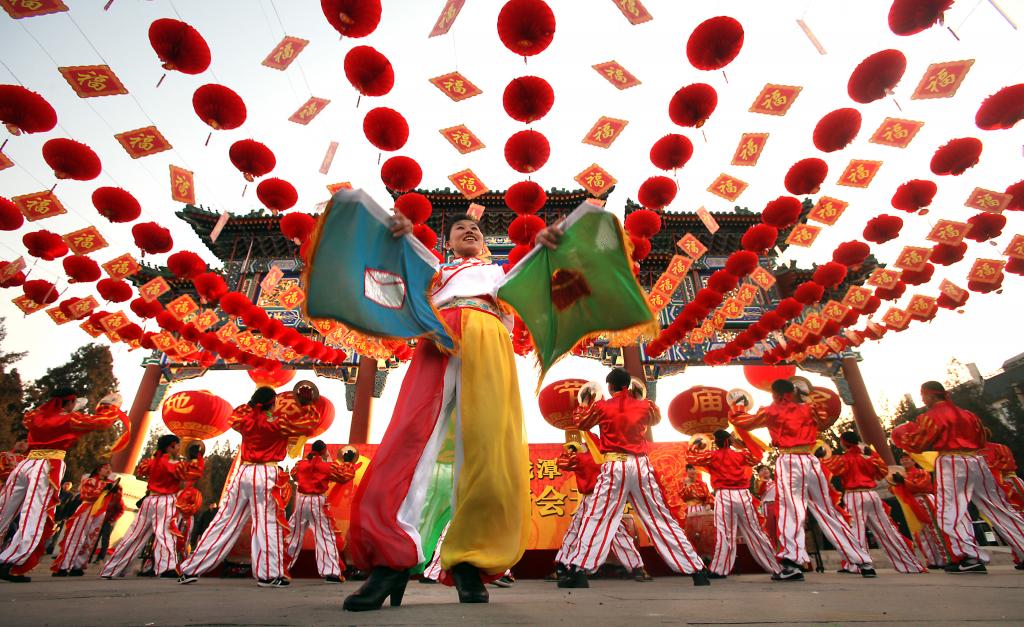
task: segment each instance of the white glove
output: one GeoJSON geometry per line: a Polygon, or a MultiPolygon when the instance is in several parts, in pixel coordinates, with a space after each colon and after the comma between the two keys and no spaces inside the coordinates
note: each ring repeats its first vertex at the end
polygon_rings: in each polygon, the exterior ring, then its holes
{"type": "Polygon", "coordinates": [[[88,403],[88,399],[84,397],[76,398],[73,406],[72,411],[79,412],[83,411],[86,407],[88,403]]]}
{"type": "Polygon", "coordinates": [[[121,395],[116,392],[112,392],[107,395],[100,400],[98,404],[101,405],[111,405],[119,407],[123,404],[123,399],[121,395]]]}

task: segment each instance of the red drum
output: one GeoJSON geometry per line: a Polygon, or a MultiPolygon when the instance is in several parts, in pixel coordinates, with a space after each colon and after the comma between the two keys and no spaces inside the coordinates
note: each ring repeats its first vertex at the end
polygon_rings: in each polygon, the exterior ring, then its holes
{"type": "Polygon", "coordinates": [[[709,506],[697,505],[687,508],[684,530],[691,544],[699,555],[708,563],[714,554],[716,536],[713,509],[709,506]]]}

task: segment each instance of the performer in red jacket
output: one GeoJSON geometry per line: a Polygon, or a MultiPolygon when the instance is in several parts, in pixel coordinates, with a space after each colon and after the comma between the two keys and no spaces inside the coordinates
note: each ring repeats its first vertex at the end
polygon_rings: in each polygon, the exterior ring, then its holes
{"type": "Polygon", "coordinates": [[[754,488],[757,501],[756,507],[759,514],[762,518],[764,529],[773,547],[778,548],[778,506],[776,482],[772,474],[772,469],[767,466],[761,466],[758,470],[754,488]]]}
{"type": "Polygon", "coordinates": [[[1012,452],[1006,445],[989,441],[982,452],[997,482],[1005,493],[1010,504],[1020,513],[1024,514],[1024,483],[1017,474],[1017,464],[1012,452]]]}
{"type": "Polygon", "coordinates": [[[26,437],[21,437],[16,441],[11,450],[0,453],[0,484],[6,483],[6,481],[18,464],[26,458],[26,454],[28,450],[28,441],[26,437]]]}
{"type": "Polygon", "coordinates": [[[57,490],[65,469],[64,458],[68,450],[82,437],[90,432],[108,429],[120,420],[125,430],[109,452],[115,452],[127,444],[129,433],[127,416],[119,409],[121,398],[116,394],[110,394],[99,401],[94,416],[74,410],[77,394],[70,390],[58,390],[47,402],[25,414],[23,421],[28,433],[28,457],[19,463],[9,477],[0,496],[0,529],[7,529],[17,515],[20,524],[0,556],[0,579],[18,583],[31,581],[26,574],[38,563],[53,528],[53,517],[57,502],[57,490]]]}
{"type": "MultiPolygon", "coordinates": [[[[195,481],[186,479],[182,488],[175,497],[175,517],[172,523],[171,532],[176,538],[175,546],[179,564],[191,553],[191,546],[190,541],[195,515],[202,506],[203,498],[201,491],[194,486],[195,481]]],[[[188,460],[201,459],[205,453],[205,445],[200,441],[192,443],[188,446],[186,456],[188,460]]]]}
{"type": "Polygon", "coordinates": [[[892,439],[897,446],[910,452],[939,451],[936,463],[936,490],[938,514],[943,530],[949,538],[956,563],[947,566],[947,573],[984,573],[990,556],[977,545],[967,505],[972,501],[1012,549],[1019,569],[1024,570],[1024,519],[1009,503],[1003,490],[998,486],[982,453],[986,443],[984,428],[976,415],[955,405],[940,382],[928,381],[921,386],[921,396],[928,409],[914,421],[893,428],[892,439]]]}
{"type": "Polygon", "coordinates": [[[776,477],[779,505],[779,541],[781,548],[778,554],[784,568],[800,568],[800,564],[811,561],[806,549],[804,524],[809,507],[830,543],[835,546],[847,562],[858,565],[863,576],[874,577],[875,573],[868,553],[861,547],[829,497],[828,484],[818,459],[812,454],[820,431],[833,423],[812,406],[798,401],[794,398],[795,389],[793,383],[782,378],[772,383],[773,404],[752,415],[736,409],[730,418],[734,425],[746,429],[767,427],[779,454],[776,460],[776,477]]]}
{"type": "Polygon", "coordinates": [[[130,563],[139,555],[151,537],[153,537],[153,572],[160,573],[161,578],[176,578],[178,561],[176,538],[171,529],[176,515],[176,498],[183,481],[194,481],[201,477],[205,465],[202,458],[180,462],[171,461],[179,452],[180,442],[178,436],[167,434],[157,440],[157,450],[152,457],[139,463],[135,473],[138,478],[148,480],[147,493],[128,532],[115,547],[113,553],[104,566],[100,576],[106,579],[123,576],[130,563]]]}
{"type": "Polygon", "coordinates": [[[106,514],[108,499],[103,497],[110,495],[115,483],[109,479],[111,468],[108,463],[102,463],[95,468],[88,477],[82,479],[80,486],[81,504],[67,522],[67,532],[60,544],[60,551],[51,566],[54,577],[75,576],[82,576],[106,514]]]}
{"type": "Polygon", "coordinates": [[[903,455],[900,460],[904,472],[893,475],[891,490],[906,506],[918,521],[920,528],[914,535],[918,548],[924,556],[929,569],[943,568],[945,564],[952,562],[949,540],[942,531],[937,516],[933,482],[931,476],[926,472],[908,455],[903,455]]]}
{"type": "Polygon", "coordinates": [[[752,467],[760,462],[763,456],[762,451],[747,448],[726,430],[719,430],[714,433],[716,450],[694,450],[692,446],[687,453],[688,463],[708,469],[716,496],[714,506],[714,519],[716,534],[715,554],[710,565],[711,577],[724,578],[731,572],[735,562],[737,534],[741,533],[754,558],[763,569],[773,575],[773,579],[781,581],[803,581],[803,572],[798,568],[782,568],[773,554],[771,543],[761,526],[753,507],[749,487],[752,467]]]}
{"type": "MultiPolygon", "coordinates": [[[[866,531],[869,527],[877,542],[886,553],[896,570],[902,573],[921,573],[927,571],[914,553],[910,541],[901,534],[891,520],[884,504],[876,491],[877,484],[888,475],[888,466],[878,453],[871,449],[862,449],[859,435],[851,431],[842,433],[840,439],[845,452],[841,455],[835,455],[823,461],[823,465],[841,482],[844,492],[844,503],[852,518],[852,528],[863,549],[868,550],[866,531]]],[[[855,566],[846,563],[845,568],[855,572],[855,566]]]]}
{"type": "Polygon", "coordinates": [[[285,500],[280,485],[287,486],[286,473],[277,466],[286,457],[290,438],[308,435],[317,425],[321,417],[314,404],[317,394],[316,386],[308,382],[301,382],[295,386],[294,395],[299,404],[298,412],[274,409],[276,394],[272,388],[262,387],[256,390],[248,404],[237,407],[232,416],[232,428],[242,435],[241,464],[228,486],[217,514],[199,541],[191,556],[181,564],[179,583],[189,584],[221,562],[235,543],[246,522],[251,519],[253,573],[260,587],[281,587],[289,585],[285,549],[288,530],[285,514],[285,500]]]}
{"type": "Polygon", "coordinates": [[[354,479],[357,468],[354,463],[334,463],[327,458],[327,444],[320,439],[312,443],[312,452],[303,460],[298,462],[292,470],[291,475],[297,485],[297,494],[292,517],[289,522],[290,540],[287,551],[289,558],[289,568],[293,567],[298,558],[307,527],[313,531],[318,574],[326,581],[332,583],[341,583],[343,570],[331,513],[326,501],[326,494],[332,482],[346,483],[354,479]]]}
{"type": "Polygon", "coordinates": [[[657,550],[668,565],[677,572],[691,574],[695,585],[709,585],[704,565],[666,505],[647,455],[650,446],[645,434],[650,427],[660,421],[660,414],[656,405],[649,400],[636,398],[629,393],[630,375],[623,368],[614,368],[605,380],[613,397],[578,407],[576,418],[577,427],[584,430],[600,426],[600,448],[605,460],[595,486],[591,503],[581,520],[579,536],[568,558],[569,572],[557,584],[564,588],[588,587],[586,572],[595,570],[604,562],[610,549],[614,526],[620,523],[623,505],[628,501],[633,503],[657,550]]]}

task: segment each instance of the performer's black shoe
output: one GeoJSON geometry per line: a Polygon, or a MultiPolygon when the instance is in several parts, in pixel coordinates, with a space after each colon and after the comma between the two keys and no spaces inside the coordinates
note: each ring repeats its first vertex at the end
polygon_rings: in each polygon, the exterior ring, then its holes
{"type": "Polygon", "coordinates": [[[709,586],[710,584],[708,573],[706,570],[703,569],[695,572],[691,575],[693,582],[693,586],[709,586]]]}
{"type": "Polygon", "coordinates": [[[774,581],[804,581],[804,576],[803,571],[792,562],[788,560],[783,560],[781,564],[782,566],[782,571],[772,575],[771,579],[774,581]]]}
{"type": "Polygon", "coordinates": [[[323,578],[326,583],[331,583],[340,584],[346,581],[342,577],[335,575],[330,575],[323,578]]]}
{"type": "Polygon", "coordinates": [[[51,576],[54,577],[67,577],[69,572],[65,569],[60,569],[60,570],[53,572],[51,576]]]}
{"type": "Polygon", "coordinates": [[[390,604],[394,607],[400,606],[402,601],[409,577],[408,570],[397,571],[383,566],[374,568],[365,582],[356,593],[348,596],[343,603],[343,609],[347,611],[367,611],[380,609],[386,599],[390,598],[390,604]]]}
{"type": "Polygon", "coordinates": [[[492,582],[491,581],[491,585],[501,588],[511,588],[515,584],[515,580],[513,576],[507,575],[492,582]]]}
{"type": "Polygon", "coordinates": [[[183,573],[178,579],[178,583],[184,585],[193,583],[198,581],[199,577],[196,575],[187,574],[183,573]]]}
{"type": "Polygon", "coordinates": [[[436,580],[422,575],[418,582],[421,584],[437,584],[440,583],[436,580]]]}
{"type": "Polygon", "coordinates": [[[708,571],[707,574],[708,579],[726,579],[728,575],[724,575],[716,573],[712,571],[708,571]]]}
{"type": "Polygon", "coordinates": [[[261,579],[257,580],[257,587],[275,588],[290,587],[290,580],[283,577],[278,577],[271,579],[261,579]]]}
{"type": "Polygon", "coordinates": [[[640,582],[649,582],[654,580],[644,568],[640,567],[632,570],[630,575],[635,581],[640,582]]]}
{"type": "Polygon", "coordinates": [[[178,573],[174,570],[168,570],[161,573],[159,577],[165,579],[178,579],[179,577],[178,573]]]}
{"type": "Polygon", "coordinates": [[[156,576],[154,570],[145,570],[137,573],[136,577],[154,577],[156,576]]]}
{"type": "Polygon", "coordinates": [[[874,578],[878,576],[875,570],[872,565],[867,564],[859,565],[859,569],[860,573],[863,578],[874,578]]]}
{"type": "Polygon", "coordinates": [[[31,577],[20,575],[15,575],[10,572],[11,568],[11,564],[0,565],[0,579],[13,583],[27,583],[31,581],[31,577]]]}
{"type": "Polygon", "coordinates": [[[933,564],[928,564],[927,567],[928,570],[943,570],[945,569],[945,565],[933,564]]]}
{"type": "Polygon", "coordinates": [[[565,576],[568,571],[567,567],[563,564],[555,562],[555,570],[550,574],[544,578],[544,581],[552,582],[556,582],[565,576]]]}
{"type": "Polygon", "coordinates": [[[586,571],[582,568],[576,567],[569,567],[565,572],[564,576],[558,580],[557,586],[560,588],[589,588],[589,582],[586,571]]]}
{"type": "Polygon", "coordinates": [[[454,585],[458,592],[460,603],[489,603],[489,594],[481,579],[479,569],[469,563],[463,562],[454,566],[451,570],[454,585]]]}
{"type": "Polygon", "coordinates": [[[1020,570],[1024,571],[1024,561],[1020,562],[1019,562],[1014,566],[1015,570],[1020,570]]]}
{"type": "Polygon", "coordinates": [[[84,570],[79,568],[73,568],[68,571],[68,577],[79,577],[84,576],[84,570]]]}
{"type": "Polygon", "coordinates": [[[977,560],[970,558],[966,558],[955,564],[950,564],[946,569],[946,573],[957,574],[966,574],[970,573],[975,574],[987,574],[987,569],[983,563],[977,560]]]}

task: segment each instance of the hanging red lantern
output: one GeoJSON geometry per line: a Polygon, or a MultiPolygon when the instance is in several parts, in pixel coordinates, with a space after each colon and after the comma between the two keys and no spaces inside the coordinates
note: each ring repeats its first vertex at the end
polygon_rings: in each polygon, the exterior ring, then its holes
{"type": "Polygon", "coordinates": [[[897,216],[893,216],[885,214],[881,214],[868,221],[862,235],[864,239],[870,242],[881,244],[896,238],[903,226],[903,220],[897,216]]]}
{"type": "Polygon", "coordinates": [[[375,31],[381,19],[382,9],[380,0],[321,0],[321,5],[324,15],[331,26],[343,36],[353,38],[362,38],[375,31]]]}
{"type": "Polygon", "coordinates": [[[433,208],[429,199],[421,193],[411,192],[401,195],[395,202],[395,210],[403,215],[415,224],[422,224],[429,218],[432,213],[433,208]]]}
{"type": "Polygon", "coordinates": [[[797,199],[790,196],[780,196],[780,197],[767,203],[761,214],[761,218],[763,223],[774,227],[778,229],[785,229],[791,227],[798,221],[803,210],[803,204],[797,199]]]}
{"type": "Polygon", "coordinates": [[[822,117],[815,127],[812,137],[815,147],[824,152],[833,152],[844,148],[852,142],[859,132],[862,120],[861,115],[855,108],[842,108],[833,111],[822,117]]]}
{"type": "Polygon", "coordinates": [[[211,56],[209,46],[200,33],[187,23],[169,18],[162,18],[153,22],[149,29],[149,37],[151,45],[161,61],[164,69],[192,75],[202,73],[210,66],[211,56]]]}
{"type": "Polygon", "coordinates": [[[975,120],[977,126],[984,130],[995,130],[1011,128],[1024,117],[1024,84],[1016,84],[1004,88],[985,99],[979,108],[975,120]]]}
{"type": "Polygon", "coordinates": [[[961,242],[955,245],[938,243],[933,247],[929,256],[929,261],[938,265],[948,266],[960,261],[964,258],[968,247],[965,242],[961,242]]]}
{"type": "Polygon", "coordinates": [[[13,202],[6,198],[0,197],[0,230],[7,231],[13,231],[19,229],[24,223],[24,217],[20,210],[13,202]]]}
{"type": "Polygon", "coordinates": [[[509,224],[508,231],[509,237],[514,244],[521,245],[533,245],[536,235],[546,227],[545,221],[541,218],[535,215],[523,215],[516,218],[509,224]]]}
{"type": "Polygon", "coordinates": [[[960,298],[954,298],[944,292],[937,299],[936,304],[940,307],[951,310],[954,310],[964,305],[969,298],[969,293],[963,290],[960,298]]]}
{"type": "Polygon", "coordinates": [[[526,123],[530,123],[544,117],[552,109],[554,97],[553,90],[547,80],[534,76],[524,76],[511,80],[506,87],[503,94],[503,106],[507,114],[515,120],[526,123]]]}
{"type": "Polygon", "coordinates": [[[642,238],[649,239],[658,233],[662,227],[662,221],[660,215],[656,212],[649,209],[641,209],[632,212],[624,218],[624,229],[631,235],[642,238]]]}
{"type": "Polygon", "coordinates": [[[811,305],[820,301],[824,294],[824,287],[813,281],[805,281],[798,286],[794,291],[793,298],[798,302],[805,306],[811,305]]]}
{"type": "Polygon", "coordinates": [[[834,261],[830,261],[816,268],[812,276],[812,280],[817,284],[825,288],[833,288],[839,285],[845,279],[848,272],[846,265],[834,261]]]}
{"type": "Polygon", "coordinates": [[[392,109],[384,107],[378,107],[368,112],[363,121],[363,128],[364,134],[371,144],[383,151],[394,151],[403,147],[409,139],[409,126],[404,117],[398,112],[392,109]]]}
{"type": "Polygon", "coordinates": [[[675,93],[669,103],[669,117],[676,125],[701,128],[714,111],[717,105],[717,92],[709,85],[702,83],[695,83],[682,88],[675,93]]]}
{"type": "Polygon", "coordinates": [[[1016,257],[1010,257],[1003,269],[1007,272],[1018,275],[1024,275],[1024,259],[1016,257]]]}
{"type": "Polygon", "coordinates": [[[521,181],[509,187],[504,196],[505,204],[514,212],[519,215],[527,215],[537,213],[545,204],[548,196],[540,185],[531,181],[521,181]]]}
{"type": "Polygon", "coordinates": [[[256,193],[258,198],[267,208],[273,212],[283,212],[294,207],[298,199],[298,195],[294,186],[290,183],[282,179],[276,178],[267,178],[260,182],[257,188],[256,193]]]}
{"type": "Polygon", "coordinates": [[[741,239],[741,244],[744,250],[750,251],[758,254],[762,254],[770,248],[774,246],[778,236],[778,229],[772,226],[765,224],[758,224],[748,228],[741,239]]]}
{"type": "Polygon", "coordinates": [[[199,118],[206,124],[215,130],[228,130],[237,128],[243,124],[247,117],[247,110],[244,102],[238,94],[229,88],[219,84],[207,84],[200,87],[194,92],[192,100],[194,110],[199,118]]]}
{"type": "Polygon", "coordinates": [[[87,283],[95,281],[99,279],[101,275],[101,270],[98,263],[86,255],[72,255],[64,258],[62,264],[70,283],[87,283]]]}
{"type": "Polygon", "coordinates": [[[385,56],[370,46],[357,46],[347,53],[344,60],[344,71],[347,79],[360,94],[372,97],[383,96],[390,92],[394,85],[395,76],[391,63],[385,56]]]}
{"type": "Polygon", "coordinates": [[[733,18],[726,16],[719,16],[708,19],[696,27],[688,39],[686,50],[686,54],[689,61],[696,69],[709,71],[723,68],[736,58],[742,47],[744,39],[744,32],[740,23],[733,18]]]}
{"type": "Polygon", "coordinates": [[[930,164],[931,171],[938,175],[951,175],[958,176],[978,163],[982,150],[982,142],[975,138],[959,138],[952,140],[935,151],[930,164]]]}
{"type": "MultiPolygon", "coordinates": [[[[788,379],[796,374],[796,366],[791,365],[775,366],[767,366],[743,365],[743,371],[744,375],[749,384],[759,390],[767,392],[771,390],[771,386],[774,381],[782,379],[788,379]]],[[[747,408],[748,411],[753,408],[747,408]]]]}
{"type": "Polygon", "coordinates": [[[270,369],[256,368],[249,368],[247,373],[251,380],[258,386],[262,387],[279,388],[290,382],[295,376],[295,370],[288,368],[274,368],[270,369]]]}
{"type": "Polygon", "coordinates": [[[137,246],[146,253],[155,254],[159,254],[167,252],[171,250],[173,246],[173,241],[171,236],[169,230],[154,222],[136,224],[132,229],[133,238],[137,246]]]}
{"type": "Polygon", "coordinates": [[[901,275],[901,281],[912,286],[918,286],[929,282],[934,275],[935,267],[932,263],[927,263],[919,270],[904,270],[901,275]]]}
{"type": "Polygon", "coordinates": [[[22,133],[35,133],[51,131],[56,125],[57,119],[55,110],[42,96],[19,85],[0,85],[0,120],[11,134],[16,136],[22,133]]]}
{"type": "Polygon", "coordinates": [[[1006,276],[1000,271],[996,281],[992,282],[988,282],[968,281],[967,289],[977,293],[986,294],[1001,288],[1003,280],[1006,276]]]}
{"type": "Polygon", "coordinates": [[[99,176],[102,168],[100,160],[94,151],[84,144],[69,139],[58,138],[47,141],[42,148],[43,158],[53,170],[57,179],[71,179],[83,181],[94,179],[99,176]]]}
{"type": "Polygon", "coordinates": [[[902,297],[906,290],[907,284],[901,281],[895,284],[892,288],[884,288],[880,287],[876,288],[874,295],[881,300],[895,301],[902,297]]]}
{"type": "Polygon", "coordinates": [[[649,239],[639,238],[634,236],[630,236],[630,239],[632,247],[631,259],[637,262],[641,261],[649,255],[652,249],[652,245],[649,239]]]}
{"type": "Polygon", "coordinates": [[[229,149],[229,158],[231,162],[243,175],[246,181],[252,182],[257,178],[264,176],[273,170],[276,165],[276,158],[273,152],[265,145],[252,139],[246,139],[235,142],[229,149]]]}
{"type": "Polygon", "coordinates": [[[933,181],[914,179],[901,184],[892,197],[891,205],[897,209],[913,213],[930,205],[937,191],[937,186],[933,181]]]}
{"type": "Polygon", "coordinates": [[[139,297],[132,300],[129,306],[132,312],[141,318],[146,319],[154,318],[165,310],[157,299],[149,301],[141,297],[139,297]]]}
{"type": "Polygon", "coordinates": [[[833,261],[840,263],[846,266],[858,266],[866,260],[870,253],[870,247],[863,242],[853,240],[839,244],[833,252],[833,261]]]}
{"type": "Polygon", "coordinates": [[[670,403],[668,409],[668,416],[672,425],[676,430],[688,435],[711,432],[728,427],[729,406],[726,391],[719,388],[704,386],[695,386],[676,396],[670,403]]]}
{"type": "Polygon", "coordinates": [[[750,251],[741,250],[732,252],[726,260],[725,267],[725,271],[739,279],[749,275],[758,267],[760,257],[755,253],[750,251]]]}
{"type": "MultiPolygon", "coordinates": [[[[26,277],[25,273],[20,270],[10,277],[0,282],[0,288],[7,288],[21,286],[24,284],[26,277]]],[[[8,267],[11,262],[5,261],[0,261],[0,272],[8,267]]]]}
{"type": "Polygon", "coordinates": [[[546,422],[555,428],[568,431],[576,429],[572,413],[578,408],[578,398],[579,390],[588,382],[582,379],[566,379],[554,382],[544,387],[538,396],[538,405],[541,413],[546,422]]]}
{"type": "Polygon", "coordinates": [[[71,320],[77,320],[86,317],[86,312],[80,315],[76,315],[73,310],[74,305],[81,301],[82,299],[74,297],[70,297],[60,302],[58,306],[59,310],[64,314],[64,316],[71,320]]]}
{"type": "Polygon", "coordinates": [[[842,410],[842,400],[836,392],[825,388],[814,386],[805,401],[808,404],[814,407],[831,421],[837,420],[841,414],[842,410]]]}
{"type": "Polygon", "coordinates": [[[114,187],[99,187],[92,193],[92,202],[97,211],[110,222],[117,223],[132,222],[141,215],[141,206],[132,194],[120,188],[114,187]]]}
{"type": "Polygon", "coordinates": [[[179,251],[169,256],[167,260],[167,268],[176,278],[192,279],[205,272],[207,268],[204,260],[198,255],[190,251],[179,251]]]}
{"type": "Polygon", "coordinates": [[[655,176],[647,178],[640,187],[638,193],[638,199],[641,205],[649,209],[657,211],[663,209],[669,205],[676,195],[678,187],[675,181],[670,178],[663,176],[655,176]]]}
{"type": "Polygon", "coordinates": [[[316,225],[316,219],[307,214],[297,213],[290,213],[282,217],[279,225],[282,233],[286,238],[292,241],[305,242],[310,236],[316,225]]]}
{"type": "Polygon", "coordinates": [[[497,19],[497,29],[500,40],[511,52],[524,57],[533,56],[545,50],[551,44],[556,28],[555,17],[550,7],[542,0],[510,0],[502,7],[497,19]]]}
{"type": "Polygon", "coordinates": [[[50,261],[64,256],[69,252],[69,248],[61,236],[46,230],[41,230],[28,233],[23,236],[22,241],[29,255],[46,261],[50,261]]]}
{"type": "Polygon", "coordinates": [[[688,138],[679,134],[667,134],[656,142],[651,148],[650,157],[652,164],[660,169],[668,171],[683,167],[693,155],[693,146],[688,138]]]}
{"type": "Polygon", "coordinates": [[[122,280],[109,278],[105,278],[98,281],[96,287],[101,297],[108,301],[118,303],[127,301],[132,298],[132,290],[131,285],[122,280]]]}
{"type": "Polygon", "coordinates": [[[908,36],[921,32],[942,21],[944,12],[952,6],[954,0],[894,0],[888,15],[888,24],[893,33],[900,36],[908,36]]]}
{"type": "Polygon", "coordinates": [[[25,281],[22,286],[25,296],[32,301],[40,305],[46,305],[55,302],[59,296],[59,294],[54,284],[48,281],[39,279],[25,281]]]}
{"type": "Polygon", "coordinates": [[[425,224],[416,224],[413,228],[413,235],[427,248],[432,250],[437,246],[438,240],[438,236],[430,227],[425,224]]]}
{"type": "Polygon", "coordinates": [[[738,286],[739,278],[724,269],[719,269],[712,273],[707,282],[707,288],[719,292],[723,295],[730,292],[738,286]]]}
{"type": "Polygon", "coordinates": [[[1009,185],[1004,192],[1012,197],[1005,210],[1016,211],[1024,211],[1024,179],[1016,183],[1009,185]]]}
{"type": "Polygon", "coordinates": [[[902,77],[906,68],[906,57],[897,50],[890,49],[878,52],[864,59],[855,69],[852,73],[848,83],[848,94],[854,101],[865,104],[882,98],[891,93],[902,77]]]}
{"type": "Polygon", "coordinates": [[[1001,214],[987,212],[983,212],[973,216],[966,221],[972,226],[965,237],[974,241],[983,242],[993,239],[1000,236],[1006,224],[1006,217],[1001,214]]]}
{"type": "Polygon", "coordinates": [[[550,146],[545,136],[537,131],[525,130],[514,134],[507,140],[504,150],[506,160],[510,166],[518,172],[527,173],[532,173],[543,167],[550,157],[550,146]]]}
{"type": "Polygon", "coordinates": [[[412,158],[403,156],[396,156],[386,160],[381,169],[381,178],[385,185],[390,189],[401,192],[406,192],[413,189],[420,184],[422,177],[422,170],[418,163],[412,158]]]}
{"type": "Polygon", "coordinates": [[[828,173],[828,166],[823,160],[816,158],[808,158],[797,162],[790,168],[785,177],[784,183],[786,188],[791,194],[797,195],[816,194],[828,173]]]}
{"type": "Polygon", "coordinates": [[[205,391],[186,391],[173,394],[165,399],[161,408],[161,416],[166,427],[174,434],[185,440],[205,440],[217,437],[225,433],[230,426],[232,407],[227,401],[209,392],[205,391]]]}

